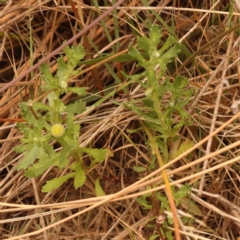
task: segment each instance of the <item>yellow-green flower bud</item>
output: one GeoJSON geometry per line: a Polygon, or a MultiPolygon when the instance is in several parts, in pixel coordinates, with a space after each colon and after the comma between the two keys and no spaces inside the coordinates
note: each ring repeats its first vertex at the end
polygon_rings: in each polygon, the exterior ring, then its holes
{"type": "Polygon", "coordinates": [[[51,126],[51,135],[56,138],[59,138],[63,136],[65,132],[65,129],[63,125],[59,123],[57,123],[51,126]]]}
{"type": "Polygon", "coordinates": [[[62,80],[60,84],[61,88],[66,88],[68,86],[67,82],[63,81],[62,80]]]}

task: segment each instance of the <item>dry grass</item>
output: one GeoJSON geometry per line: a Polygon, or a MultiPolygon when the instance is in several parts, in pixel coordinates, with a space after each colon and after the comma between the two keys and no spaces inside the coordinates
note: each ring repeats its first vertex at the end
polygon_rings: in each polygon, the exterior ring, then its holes
{"type": "MultiPolygon", "coordinates": [[[[119,44],[118,52],[127,49],[128,44],[136,38],[131,31],[129,17],[137,25],[136,30],[145,35],[148,30],[138,16],[144,19],[150,18],[159,24],[152,11],[157,13],[170,27],[173,20],[177,38],[193,53],[198,53],[195,59],[177,69],[177,73],[189,78],[189,86],[194,89],[195,95],[189,105],[193,123],[192,127],[185,127],[180,134],[195,143],[194,147],[182,155],[165,166],[172,180],[171,184],[179,187],[187,182],[191,187],[191,197],[202,212],[202,216],[194,216],[182,207],[178,209],[179,216],[189,216],[192,220],[192,226],[181,225],[182,239],[238,239],[240,230],[240,178],[239,129],[240,113],[234,116],[230,107],[234,101],[239,100],[240,77],[239,60],[239,31],[234,31],[221,35],[229,25],[228,12],[223,12],[229,1],[161,1],[148,1],[153,8],[146,8],[138,1],[125,1],[124,8],[118,9],[118,20],[119,38],[114,38],[113,16],[109,15],[105,20],[106,25],[112,38],[119,44]],[[214,43],[201,49],[208,42],[218,36],[214,43]]],[[[42,176],[36,179],[27,179],[22,171],[18,172],[13,168],[21,158],[11,149],[18,144],[21,136],[14,123],[4,120],[0,128],[0,239],[128,239],[149,239],[153,231],[145,225],[153,213],[142,209],[136,201],[136,197],[144,194],[149,183],[157,183],[158,192],[165,187],[162,181],[161,170],[156,167],[156,171],[145,175],[136,174],[132,166],[140,165],[145,166],[149,163],[151,156],[146,145],[144,133],[129,134],[128,129],[135,129],[140,126],[136,115],[122,106],[116,106],[110,99],[94,109],[75,117],[82,123],[82,131],[80,139],[82,146],[92,146],[111,149],[113,153],[107,160],[90,171],[85,185],[76,191],[71,181],[52,193],[43,194],[40,189],[46,181],[63,173],[51,168],[42,176]],[[106,196],[95,197],[94,176],[99,176],[106,196]]],[[[88,5],[90,1],[86,1],[78,16],[73,14],[71,6],[63,3],[66,1],[9,0],[6,4],[0,4],[0,87],[31,67],[31,61],[35,62],[49,54],[66,40],[75,35],[79,28],[91,22],[105,8],[97,9],[88,5]],[[80,22],[81,12],[85,22],[80,22]],[[33,44],[33,52],[30,48],[31,40],[33,44]]],[[[0,119],[15,119],[19,117],[18,103],[31,97],[38,98],[40,85],[39,68],[1,94],[0,107],[0,119]]],[[[69,81],[74,86],[87,86],[89,94],[101,97],[96,81],[100,81],[104,89],[110,88],[113,78],[103,63],[90,70],[90,66],[85,66],[84,73],[69,81]]],[[[112,52],[113,43],[108,40],[102,25],[98,24],[87,33],[101,52],[112,52]]],[[[132,98],[141,98],[143,91],[139,85],[130,86],[130,95],[121,97],[117,95],[114,100],[123,103],[132,98]]],[[[87,57],[92,58],[97,52],[82,38],[73,44],[82,43],[87,50],[87,57]]],[[[129,75],[140,70],[132,63],[126,63],[125,70],[129,75]]],[[[48,62],[53,73],[57,70],[56,56],[48,62]]],[[[239,15],[235,8],[232,20],[233,26],[238,24],[239,15]]],[[[66,103],[75,100],[74,96],[68,95],[63,99],[66,103]]],[[[116,71],[116,63],[109,63],[112,69],[116,71]]],[[[185,61],[186,57],[178,58],[178,64],[185,61]]],[[[168,35],[168,29],[163,27],[164,34],[168,35]]]]}

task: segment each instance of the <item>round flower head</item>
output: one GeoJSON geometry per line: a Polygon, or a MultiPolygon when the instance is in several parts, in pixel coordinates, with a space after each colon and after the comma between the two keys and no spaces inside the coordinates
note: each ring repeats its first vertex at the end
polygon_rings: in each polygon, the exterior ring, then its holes
{"type": "Polygon", "coordinates": [[[51,126],[51,135],[56,138],[59,138],[63,136],[65,132],[65,129],[63,125],[59,123],[57,123],[51,126]]]}
{"type": "Polygon", "coordinates": [[[67,82],[63,81],[62,80],[60,84],[61,88],[66,88],[68,86],[67,82]]]}

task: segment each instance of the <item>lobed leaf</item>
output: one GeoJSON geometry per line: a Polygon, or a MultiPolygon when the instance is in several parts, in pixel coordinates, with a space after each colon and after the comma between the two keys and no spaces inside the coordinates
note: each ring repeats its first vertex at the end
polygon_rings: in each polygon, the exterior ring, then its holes
{"type": "Polygon", "coordinates": [[[64,176],[52,179],[52,180],[47,181],[47,182],[42,188],[42,192],[50,192],[58,188],[63,184],[69,179],[73,177],[74,177],[75,173],[72,173],[68,174],[64,176]]]}
{"type": "Polygon", "coordinates": [[[38,146],[34,145],[30,150],[25,153],[23,159],[22,158],[19,164],[16,168],[18,170],[25,169],[34,162],[37,156],[38,156],[38,152],[39,150],[38,146]]]}
{"type": "Polygon", "coordinates": [[[86,181],[86,177],[84,172],[82,168],[80,163],[78,161],[75,166],[75,172],[74,181],[74,185],[75,189],[77,189],[82,186],[85,182],[86,181]]]}
{"type": "Polygon", "coordinates": [[[98,177],[95,181],[95,192],[97,197],[100,196],[104,196],[105,194],[105,193],[102,188],[100,183],[100,179],[98,177]]]}

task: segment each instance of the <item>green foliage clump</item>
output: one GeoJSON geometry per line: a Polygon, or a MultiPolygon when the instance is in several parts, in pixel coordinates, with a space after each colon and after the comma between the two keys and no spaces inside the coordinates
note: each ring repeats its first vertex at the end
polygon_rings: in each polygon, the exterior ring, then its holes
{"type": "Polygon", "coordinates": [[[66,105],[62,102],[61,97],[62,94],[71,92],[83,97],[86,92],[86,88],[82,87],[68,87],[68,79],[78,72],[74,70],[79,61],[83,59],[85,54],[82,46],[72,47],[73,48],[66,47],[64,51],[68,59],[66,64],[61,56],[58,60],[58,71],[54,77],[46,63],[41,66],[42,79],[44,80],[42,87],[44,91],[49,91],[47,97],[48,105],[38,102],[27,101],[20,104],[21,112],[22,117],[28,122],[24,123],[19,123],[18,127],[24,136],[21,140],[22,145],[15,147],[15,151],[19,153],[25,153],[17,167],[17,170],[24,169],[27,177],[36,177],[42,174],[51,167],[68,168],[67,174],[48,181],[42,188],[42,192],[49,192],[60,187],[65,182],[70,178],[74,178],[74,186],[76,189],[82,186],[86,179],[85,173],[89,168],[83,163],[83,156],[87,154],[91,157],[92,161],[91,167],[95,164],[103,161],[108,153],[108,150],[100,149],[87,148],[79,146],[80,124],[74,124],[74,115],[84,112],[86,108],[86,103],[82,101],[77,101],[74,103],[66,105]],[[54,139],[60,144],[61,148],[58,152],[55,151],[52,144],[54,139]]]}
{"type": "MultiPolygon", "coordinates": [[[[189,120],[189,115],[185,109],[192,94],[192,90],[188,88],[188,79],[181,76],[178,76],[173,79],[168,76],[167,71],[168,64],[172,62],[174,58],[176,58],[180,51],[180,44],[176,42],[174,38],[170,36],[164,41],[161,40],[162,34],[160,27],[154,24],[149,30],[149,37],[144,36],[137,39],[137,47],[129,46],[129,53],[138,63],[144,70],[142,73],[131,76],[130,78],[138,82],[145,90],[145,98],[141,99],[141,102],[133,100],[128,103],[127,107],[133,110],[145,124],[149,130],[153,132],[154,138],[153,138],[161,152],[165,164],[175,157],[192,147],[192,142],[188,140],[181,142],[179,134],[180,129],[184,126],[191,124],[189,120]]],[[[143,208],[156,213],[160,213],[164,215],[164,211],[171,211],[168,200],[165,195],[156,192],[138,198],[137,201],[143,208]],[[149,200],[150,196],[154,205],[149,200]],[[158,209],[156,211],[156,205],[158,209]]],[[[163,222],[159,234],[153,234],[150,239],[154,239],[158,238],[160,234],[164,236],[168,239],[173,239],[172,231],[167,228],[173,223],[173,218],[169,218],[163,222]]],[[[190,188],[186,185],[177,192],[172,187],[172,194],[176,207],[186,198],[190,188]]],[[[147,167],[148,171],[154,168],[156,159],[151,140],[148,144],[151,148],[150,152],[153,152],[153,160],[147,167]]],[[[134,169],[138,172],[143,172],[145,167],[135,166],[134,169]]],[[[149,186],[151,189],[153,186],[149,186]]]]}

